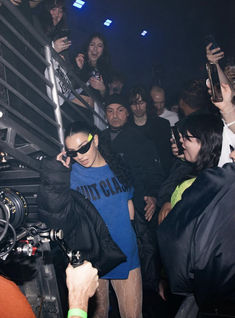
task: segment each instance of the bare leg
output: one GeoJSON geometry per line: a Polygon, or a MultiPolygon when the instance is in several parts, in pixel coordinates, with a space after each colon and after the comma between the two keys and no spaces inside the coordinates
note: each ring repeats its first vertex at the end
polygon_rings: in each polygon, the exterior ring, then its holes
{"type": "Polygon", "coordinates": [[[92,317],[95,318],[108,318],[109,304],[109,280],[103,279],[99,279],[99,286],[95,294],[95,298],[96,306],[94,313],[92,317]]]}
{"type": "Polygon", "coordinates": [[[116,294],[118,301],[121,318],[142,318],[142,280],[141,275],[140,268],[137,268],[129,272],[128,279],[118,280],[111,280],[112,285],[116,294]]]}

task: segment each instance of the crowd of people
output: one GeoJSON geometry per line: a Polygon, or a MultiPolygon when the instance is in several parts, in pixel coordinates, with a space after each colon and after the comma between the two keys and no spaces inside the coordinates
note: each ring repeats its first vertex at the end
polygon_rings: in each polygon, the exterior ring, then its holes
{"type": "MultiPolygon", "coordinates": [[[[235,149],[235,90],[233,69],[230,64],[224,71],[218,62],[225,56],[220,48],[212,48],[212,42],[206,46],[205,52],[208,62],[216,65],[218,73],[223,100],[219,102],[210,98],[212,84],[204,79],[187,82],[180,93],[177,107],[167,108],[165,89],[154,83],[149,89],[143,84],[133,86],[125,91],[125,77],[112,69],[106,41],[102,34],[96,33],[92,34],[83,48],[72,59],[68,52],[72,44],[66,24],[66,16],[63,0],[45,0],[41,16],[42,30],[50,40],[54,49],[61,56],[68,66],[69,71],[56,62],[56,71],[60,73],[56,89],[65,96],[60,98],[60,108],[65,109],[71,107],[69,100],[81,111],[66,128],[64,149],[56,158],[44,160],[42,165],[41,184],[38,201],[41,220],[51,227],[63,228],[66,241],[71,249],[80,251],[84,261],[89,261],[98,270],[99,278],[98,288],[86,294],[92,298],[89,307],[89,317],[107,318],[115,306],[110,299],[111,285],[117,300],[120,318],[136,318],[167,317],[188,318],[214,316],[222,317],[227,314],[235,318],[235,257],[233,252],[235,243],[234,203],[235,149]],[[166,295],[168,284],[172,294],[184,296],[176,306],[175,312],[158,313],[162,299],[169,308],[171,304],[166,295]],[[76,76],[85,83],[86,89],[76,81],[76,76]]],[[[70,317],[84,317],[83,312],[87,312],[87,295],[85,307],[71,300],[72,273],[70,267],[67,271],[67,283],[69,294],[70,317]]],[[[21,1],[12,0],[13,4],[20,5],[21,1]]]]}

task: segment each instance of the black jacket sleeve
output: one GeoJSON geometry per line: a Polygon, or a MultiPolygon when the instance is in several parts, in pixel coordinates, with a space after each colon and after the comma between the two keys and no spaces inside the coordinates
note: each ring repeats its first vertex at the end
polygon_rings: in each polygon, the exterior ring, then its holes
{"type": "Polygon", "coordinates": [[[186,190],[183,195],[181,201],[176,204],[174,208],[158,228],[158,238],[160,249],[161,258],[165,267],[170,282],[170,286],[173,293],[189,295],[193,293],[200,308],[210,304],[215,304],[231,299],[234,303],[235,295],[235,226],[234,207],[235,185],[235,164],[228,164],[221,168],[207,169],[199,175],[191,187],[186,190]]]}
{"type": "Polygon", "coordinates": [[[186,179],[186,176],[190,176],[190,175],[193,171],[193,165],[190,163],[177,158],[178,159],[175,159],[171,169],[168,177],[162,184],[159,191],[158,195],[158,199],[157,203],[160,208],[165,202],[170,202],[172,193],[173,193],[177,185],[179,184],[186,179]]]}
{"type": "Polygon", "coordinates": [[[100,275],[106,273],[126,259],[126,257],[112,239],[105,223],[91,202],[78,192],[70,189],[70,170],[65,167],[59,162],[55,160],[44,160],[42,165],[41,174],[41,183],[38,198],[39,211],[40,219],[51,228],[64,230],[64,237],[67,244],[72,250],[79,250],[83,258],[92,262],[94,266],[98,268],[100,275]]]}

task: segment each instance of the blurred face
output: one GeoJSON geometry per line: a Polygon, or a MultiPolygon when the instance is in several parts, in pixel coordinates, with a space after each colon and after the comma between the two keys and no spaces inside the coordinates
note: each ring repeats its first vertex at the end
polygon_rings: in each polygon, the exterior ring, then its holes
{"type": "Polygon", "coordinates": [[[159,92],[152,90],[151,92],[151,96],[153,101],[153,105],[156,110],[158,115],[161,115],[163,113],[165,106],[165,96],[164,92],[159,92]]]}
{"type": "Polygon", "coordinates": [[[91,64],[95,66],[97,61],[101,56],[103,52],[104,48],[104,44],[102,40],[100,38],[96,37],[91,40],[91,41],[88,48],[88,58],[91,64]]]}
{"type": "Polygon", "coordinates": [[[138,117],[139,118],[143,117],[146,113],[146,109],[147,103],[144,101],[143,101],[142,97],[138,94],[137,93],[135,102],[131,104],[131,109],[133,113],[134,117],[138,117]]]}
{"type": "Polygon", "coordinates": [[[57,25],[59,23],[63,16],[63,11],[62,7],[55,7],[51,9],[50,12],[52,18],[53,24],[53,25],[57,25]]]}
{"type": "Polygon", "coordinates": [[[185,159],[186,160],[192,163],[195,163],[197,160],[199,152],[201,148],[201,144],[200,140],[195,137],[191,136],[193,135],[188,131],[187,131],[185,136],[181,136],[180,140],[184,149],[184,153],[185,159]]]}
{"type": "Polygon", "coordinates": [[[108,83],[110,94],[111,95],[115,93],[116,93],[120,94],[123,87],[123,83],[121,81],[117,80],[114,81],[109,84],[108,83]]]}
{"type": "Polygon", "coordinates": [[[231,83],[233,87],[234,90],[235,88],[235,65],[227,65],[224,70],[225,75],[227,76],[231,83]]]}
{"type": "Polygon", "coordinates": [[[109,125],[114,128],[118,128],[123,126],[127,121],[129,114],[126,108],[119,104],[110,104],[106,109],[106,115],[109,125]]]}
{"type": "MultiPolygon", "coordinates": [[[[90,146],[87,152],[81,154],[81,153],[77,152],[76,157],[73,157],[74,160],[81,165],[87,168],[91,167],[95,167],[98,166],[99,159],[98,142],[98,136],[96,135],[95,134],[90,144],[90,146]]],[[[66,138],[65,142],[67,150],[72,151],[82,150],[82,147],[86,146],[89,142],[88,134],[86,133],[80,132],[66,138]]]]}

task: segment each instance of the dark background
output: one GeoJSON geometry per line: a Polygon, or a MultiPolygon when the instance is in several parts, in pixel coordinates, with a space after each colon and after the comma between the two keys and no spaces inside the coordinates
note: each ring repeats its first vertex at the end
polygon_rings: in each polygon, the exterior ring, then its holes
{"type": "Polygon", "coordinates": [[[118,0],[87,0],[85,6],[80,10],[72,6],[74,0],[66,0],[68,23],[72,30],[71,37],[73,43],[72,54],[78,52],[89,35],[95,31],[103,33],[107,40],[112,59],[113,67],[126,74],[128,86],[138,83],[144,83],[149,86],[160,69],[163,80],[162,84],[166,89],[172,101],[185,80],[197,78],[205,76],[205,61],[204,36],[211,33],[215,36],[217,42],[225,52],[224,64],[227,56],[235,56],[235,0],[154,0],[118,0]],[[114,21],[108,29],[103,23],[108,17],[114,21]],[[145,38],[139,35],[144,28],[149,32],[145,38]]]}

